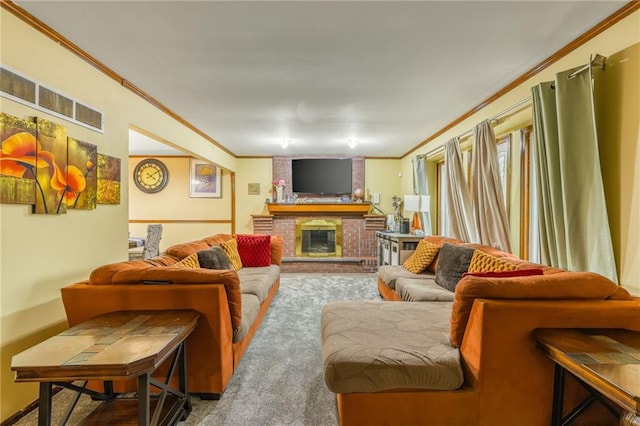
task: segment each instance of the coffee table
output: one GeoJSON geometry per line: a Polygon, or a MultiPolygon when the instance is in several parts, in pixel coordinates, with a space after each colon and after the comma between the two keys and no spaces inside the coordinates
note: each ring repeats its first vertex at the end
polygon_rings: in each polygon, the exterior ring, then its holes
{"type": "Polygon", "coordinates": [[[552,410],[552,425],[565,425],[574,420],[579,414],[596,400],[604,404],[617,417],[619,412],[611,405],[610,401],[622,408],[625,412],[620,418],[620,424],[628,426],[640,426],[640,332],[622,329],[539,329],[534,333],[539,347],[555,362],[553,403],[552,410]],[[567,415],[563,418],[563,404],[565,371],[570,371],[591,394],[567,415]]]}
{"type": "Polygon", "coordinates": [[[75,326],[13,357],[11,369],[16,373],[16,382],[40,382],[39,411],[38,425],[51,425],[52,384],[75,390],[78,394],[65,414],[64,425],[82,392],[105,402],[86,418],[85,424],[134,424],[143,425],[174,424],[187,417],[191,410],[186,384],[186,338],[195,329],[199,316],[198,312],[187,310],[172,311],[122,311],[105,314],[75,326]],[[127,380],[137,377],[138,385],[137,400],[116,398],[112,385],[112,380],[127,380]],[[150,375],[172,355],[166,378],[162,383],[150,375]],[[104,392],[96,392],[85,387],[87,380],[104,380],[104,392]],[[177,390],[170,385],[176,371],[178,384],[177,390]],[[161,391],[152,398],[151,391],[152,386],[161,391]],[[86,381],[80,386],[73,381],[86,381]],[[152,404],[155,408],[151,414],[152,404]]]}

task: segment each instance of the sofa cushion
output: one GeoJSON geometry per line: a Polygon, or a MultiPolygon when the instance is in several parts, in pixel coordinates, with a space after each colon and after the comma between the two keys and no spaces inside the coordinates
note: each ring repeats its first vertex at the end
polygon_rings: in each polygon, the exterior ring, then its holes
{"type": "Polygon", "coordinates": [[[223,249],[227,255],[233,266],[236,271],[240,270],[243,266],[238,252],[237,246],[237,242],[235,239],[231,239],[224,242],[220,243],[220,245],[223,249]]]}
{"type": "Polygon", "coordinates": [[[268,293],[275,283],[279,276],[279,268],[276,264],[268,267],[244,268],[238,271],[240,282],[240,291],[244,294],[252,294],[256,296],[261,304],[268,297],[268,293]]]}
{"type": "Polygon", "coordinates": [[[517,265],[486,253],[480,250],[475,250],[472,257],[469,265],[468,272],[477,272],[500,271],[510,271],[516,269],[517,265]]]}
{"type": "Polygon", "coordinates": [[[260,267],[269,266],[271,263],[271,237],[268,235],[248,235],[240,234],[235,236],[237,243],[237,248],[243,267],[260,267]]]}
{"type": "Polygon", "coordinates": [[[234,329],[233,338],[234,343],[241,341],[247,336],[249,331],[259,314],[260,310],[260,303],[255,295],[251,294],[242,294],[242,319],[238,328],[234,329]]]}
{"type": "Polygon", "coordinates": [[[413,278],[418,279],[422,278],[426,279],[433,278],[434,274],[430,272],[423,272],[419,274],[415,274],[407,270],[401,265],[383,265],[378,268],[377,274],[379,279],[386,285],[391,289],[395,289],[396,280],[399,278],[413,278]]]}
{"type": "Polygon", "coordinates": [[[173,265],[171,265],[172,267],[183,268],[199,268],[200,266],[199,258],[197,253],[188,256],[173,265]]]}
{"type": "Polygon", "coordinates": [[[422,273],[433,261],[441,248],[437,245],[432,243],[424,239],[419,241],[415,251],[411,255],[403,264],[403,267],[414,274],[422,273]]]}
{"type": "Polygon", "coordinates": [[[424,389],[451,390],[459,388],[464,383],[459,351],[451,346],[448,340],[449,321],[451,302],[406,302],[396,303],[373,301],[344,301],[329,303],[323,307],[321,318],[322,348],[324,375],[327,386],[333,393],[365,393],[401,389],[424,389]]]}
{"type": "Polygon", "coordinates": [[[515,278],[486,278],[471,276],[464,277],[458,285],[455,292],[451,318],[450,340],[455,347],[460,347],[469,318],[474,300],[478,298],[489,299],[537,299],[541,300],[570,299],[580,300],[591,299],[602,300],[610,298],[620,300],[631,299],[626,291],[621,292],[619,286],[599,274],[588,272],[569,272],[565,271],[548,275],[519,277],[515,278]]]}
{"type": "Polygon", "coordinates": [[[231,262],[223,249],[220,245],[215,245],[210,248],[205,250],[202,250],[196,253],[200,266],[200,267],[210,269],[223,270],[234,269],[234,268],[231,262]]]}
{"type": "Polygon", "coordinates": [[[452,302],[454,299],[454,293],[438,285],[433,278],[429,279],[398,278],[395,282],[395,290],[399,297],[404,301],[418,302],[421,301],[447,301],[452,302]]]}
{"type": "MultiPolygon", "coordinates": [[[[455,245],[462,244],[462,241],[452,238],[441,236],[427,236],[423,239],[425,239],[431,243],[436,245],[440,247],[445,243],[449,243],[455,245]]],[[[437,265],[439,261],[439,252],[434,261],[426,268],[430,272],[435,273],[437,269],[437,265]]]]}
{"type": "Polygon", "coordinates": [[[454,291],[463,274],[468,271],[471,260],[475,250],[474,249],[458,245],[453,245],[445,242],[439,252],[439,261],[435,275],[435,283],[450,291],[454,291]]]}

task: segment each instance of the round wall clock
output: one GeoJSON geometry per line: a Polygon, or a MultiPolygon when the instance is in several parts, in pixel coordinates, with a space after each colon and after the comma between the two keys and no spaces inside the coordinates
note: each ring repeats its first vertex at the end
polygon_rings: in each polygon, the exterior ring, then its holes
{"type": "Polygon", "coordinates": [[[157,193],[165,188],[169,179],[169,172],[167,166],[159,160],[155,159],[145,159],[138,163],[134,169],[133,178],[136,185],[140,190],[146,193],[157,193]]]}

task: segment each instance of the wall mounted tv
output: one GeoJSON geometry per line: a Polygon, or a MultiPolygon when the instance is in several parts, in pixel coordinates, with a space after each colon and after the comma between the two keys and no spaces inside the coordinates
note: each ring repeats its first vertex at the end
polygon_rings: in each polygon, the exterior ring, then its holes
{"type": "Polygon", "coordinates": [[[351,194],[352,190],[352,163],[351,159],[335,159],[320,158],[316,159],[292,159],[292,190],[294,193],[328,195],[336,195],[351,194]]]}

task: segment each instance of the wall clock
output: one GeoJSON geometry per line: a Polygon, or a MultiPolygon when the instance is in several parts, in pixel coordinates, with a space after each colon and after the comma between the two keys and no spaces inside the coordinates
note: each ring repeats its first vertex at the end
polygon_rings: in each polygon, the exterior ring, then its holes
{"type": "Polygon", "coordinates": [[[169,172],[167,166],[159,160],[155,159],[145,159],[138,163],[134,169],[133,178],[136,185],[140,190],[146,193],[158,193],[166,187],[169,179],[169,172]]]}

